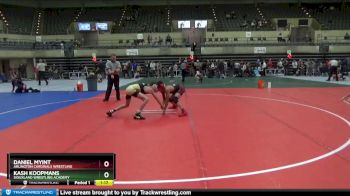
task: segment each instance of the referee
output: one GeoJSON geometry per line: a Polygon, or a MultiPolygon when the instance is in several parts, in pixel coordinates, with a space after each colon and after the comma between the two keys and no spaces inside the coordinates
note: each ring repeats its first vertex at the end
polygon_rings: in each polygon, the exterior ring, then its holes
{"type": "Polygon", "coordinates": [[[47,64],[46,63],[41,60],[43,59],[39,59],[39,63],[36,64],[36,68],[38,71],[38,83],[39,87],[41,84],[41,80],[44,79],[46,83],[46,85],[48,85],[48,81],[47,80],[46,75],[45,73],[47,64]]]}
{"type": "Polygon", "coordinates": [[[112,54],[109,61],[108,59],[106,65],[105,71],[106,69],[107,79],[107,89],[105,94],[105,98],[102,100],[106,103],[109,99],[112,89],[113,85],[114,85],[116,92],[116,96],[117,100],[120,100],[119,81],[119,73],[121,69],[121,67],[120,62],[116,60],[116,55],[114,54],[112,54]]]}

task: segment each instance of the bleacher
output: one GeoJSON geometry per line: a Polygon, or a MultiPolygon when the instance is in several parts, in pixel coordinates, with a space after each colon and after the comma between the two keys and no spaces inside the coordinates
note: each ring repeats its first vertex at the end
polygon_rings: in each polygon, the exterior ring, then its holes
{"type": "Polygon", "coordinates": [[[171,16],[173,20],[180,20],[199,19],[213,19],[213,14],[212,16],[211,10],[209,5],[201,5],[195,6],[191,5],[181,6],[177,5],[175,6],[171,6],[171,16]]]}
{"type": "Polygon", "coordinates": [[[257,27],[258,25],[254,27],[251,26],[251,22],[254,20],[256,21],[260,20],[263,21],[262,17],[261,17],[257,11],[256,7],[253,6],[255,5],[215,5],[216,15],[217,15],[216,30],[223,31],[238,31],[247,30],[251,31],[258,30],[272,30],[272,27],[268,24],[263,24],[262,28],[257,27]]]}
{"type": "Polygon", "coordinates": [[[0,41],[0,49],[4,49],[21,50],[56,50],[61,49],[61,43],[59,42],[38,42],[20,41],[0,41]]]}
{"type": "Polygon", "coordinates": [[[22,49],[27,49],[25,50],[33,49],[33,43],[31,42],[14,41],[13,41],[0,41],[0,49],[17,49],[15,50],[22,49]]]}
{"type": "Polygon", "coordinates": [[[80,16],[77,21],[81,22],[92,21],[102,22],[105,21],[117,21],[121,18],[122,8],[118,7],[114,7],[112,8],[84,8],[81,15],[80,16]]]}
{"type": "Polygon", "coordinates": [[[21,34],[32,34],[32,28],[35,10],[34,8],[18,7],[7,7],[2,9],[4,14],[6,17],[9,25],[8,28],[8,33],[21,34]]]}
{"type": "Polygon", "coordinates": [[[334,30],[343,29],[350,29],[350,11],[337,11],[333,10],[335,11],[328,11],[324,13],[316,12],[315,13],[314,17],[318,20],[322,27],[322,29],[334,30]]]}
{"type": "MultiPolygon", "coordinates": [[[[79,73],[85,65],[88,69],[90,71],[94,70],[96,65],[92,62],[90,58],[46,58],[47,66],[53,66],[60,69],[64,72],[63,78],[69,79],[70,73],[79,73]]],[[[223,59],[227,61],[236,62],[249,62],[254,65],[258,58],[262,60],[272,58],[274,65],[276,65],[276,61],[282,58],[286,58],[284,54],[266,54],[254,55],[248,54],[246,55],[216,55],[202,56],[200,60],[203,62],[208,60],[211,61],[215,61],[218,59],[223,59]]],[[[133,62],[134,61],[141,66],[143,71],[141,76],[144,76],[146,68],[145,69],[145,64],[151,61],[155,62],[159,62],[167,68],[172,65],[176,62],[178,62],[179,58],[183,59],[187,57],[185,56],[138,56],[133,58],[133,62]]],[[[320,60],[324,60],[324,56],[320,54],[298,54],[298,59],[312,59],[316,62],[320,60]]],[[[345,59],[344,54],[333,54],[328,56],[328,58],[345,59]]],[[[122,64],[131,59],[128,57],[118,57],[118,61],[122,64]]],[[[102,59],[104,64],[110,57],[105,56],[97,59],[102,59]]]]}
{"type": "Polygon", "coordinates": [[[272,18],[303,18],[307,17],[298,6],[299,5],[293,4],[294,5],[284,4],[271,4],[273,5],[267,4],[262,4],[260,7],[267,17],[271,19],[272,18]]]}
{"type": "Polygon", "coordinates": [[[9,24],[8,29],[3,32],[18,34],[30,34],[35,35],[35,28],[37,20],[37,12],[40,10],[43,14],[40,34],[45,35],[51,35],[73,33],[68,31],[72,22],[76,21],[80,22],[93,21],[115,21],[116,33],[151,32],[167,32],[176,31],[172,28],[171,20],[178,20],[201,19],[212,19],[214,22],[215,31],[242,31],[271,30],[275,29],[268,22],[273,18],[304,18],[309,16],[301,9],[301,6],[307,8],[313,17],[317,19],[322,26],[322,29],[350,29],[350,12],[349,8],[341,8],[336,3],[334,8],[330,9],[331,5],[315,4],[310,5],[286,4],[272,4],[261,3],[257,4],[241,4],[211,5],[186,5],[150,6],[105,7],[101,8],[46,8],[44,9],[23,7],[3,6],[1,9],[9,24]],[[266,20],[267,24],[264,23],[262,28],[251,27],[251,22],[254,20],[259,21],[266,20]],[[323,9],[319,9],[318,6],[323,6],[323,9]],[[212,9],[214,9],[216,15],[214,15],[212,9]]]}
{"type": "Polygon", "coordinates": [[[170,25],[167,25],[167,8],[164,6],[155,6],[151,7],[142,7],[136,10],[134,9],[130,9],[126,10],[125,15],[122,21],[121,26],[118,26],[118,32],[123,33],[147,32],[168,32],[172,31],[170,25]],[[134,13],[137,12],[137,14],[134,13]]]}
{"type": "Polygon", "coordinates": [[[67,30],[69,26],[73,21],[74,20],[74,16],[78,10],[76,9],[46,9],[44,12],[44,17],[43,26],[44,26],[43,30],[43,34],[49,35],[62,34],[68,34],[67,30]]]}

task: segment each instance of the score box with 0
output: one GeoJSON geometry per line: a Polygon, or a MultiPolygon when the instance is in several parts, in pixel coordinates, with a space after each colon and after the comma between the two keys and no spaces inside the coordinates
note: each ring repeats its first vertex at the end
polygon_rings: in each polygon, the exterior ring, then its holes
{"type": "Polygon", "coordinates": [[[8,180],[20,180],[29,181],[38,181],[70,180],[114,180],[116,177],[116,155],[113,153],[51,153],[47,154],[41,153],[15,153],[11,154],[8,154],[8,180]]]}

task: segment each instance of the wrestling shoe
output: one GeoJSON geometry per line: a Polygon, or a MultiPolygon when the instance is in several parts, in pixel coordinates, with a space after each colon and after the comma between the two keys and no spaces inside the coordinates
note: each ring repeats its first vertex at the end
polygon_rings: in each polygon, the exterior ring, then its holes
{"type": "Polygon", "coordinates": [[[179,117],[182,117],[187,116],[187,112],[183,109],[181,113],[180,115],[179,113],[179,117]]]}
{"type": "Polygon", "coordinates": [[[115,110],[110,110],[105,114],[109,117],[112,117],[112,115],[114,111],[115,110]]]}
{"type": "Polygon", "coordinates": [[[140,114],[142,113],[137,113],[134,115],[134,119],[137,120],[145,120],[145,118],[140,114]]]}

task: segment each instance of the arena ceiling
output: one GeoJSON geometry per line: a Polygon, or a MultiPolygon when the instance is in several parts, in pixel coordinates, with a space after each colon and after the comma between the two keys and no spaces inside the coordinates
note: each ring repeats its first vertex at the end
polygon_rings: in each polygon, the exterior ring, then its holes
{"type": "Polygon", "coordinates": [[[6,5],[10,5],[30,7],[50,8],[77,7],[106,7],[113,6],[136,5],[146,6],[149,5],[192,5],[215,4],[228,4],[257,3],[261,2],[268,3],[300,3],[298,2],[307,3],[323,3],[344,2],[342,1],[348,2],[348,0],[190,0],[192,1],[184,0],[0,0],[0,4],[6,5]]]}

